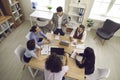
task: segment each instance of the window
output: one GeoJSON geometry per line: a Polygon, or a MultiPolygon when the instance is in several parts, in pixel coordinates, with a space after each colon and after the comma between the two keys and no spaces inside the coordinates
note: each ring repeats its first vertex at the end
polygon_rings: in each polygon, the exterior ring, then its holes
{"type": "Polygon", "coordinates": [[[104,17],[117,18],[118,19],[119,18],[120,20],[120,14],[119,16],[120,12],[120,0],[94,0],[94,3],[91,11],[90,16],[99,16],[104,17]]]}
{"type": "Polygon", "coordinates": [[[50,6],[52,7],[51,11],[54,12],[56,12],[56,8],[59,6],[63,7],[63,11],[64,10],[65,0],[31,0],[32,4],[32,8],[36,10],[38,10],[49,11],[47,7],[50,6]]]}

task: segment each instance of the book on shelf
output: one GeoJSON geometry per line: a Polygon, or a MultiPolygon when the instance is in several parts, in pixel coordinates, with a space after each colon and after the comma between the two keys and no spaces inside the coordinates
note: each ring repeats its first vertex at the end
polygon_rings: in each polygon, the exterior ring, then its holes
{"type": "Polygon", "coordinates": [[[13,5],[13,0],[9,0],[10,5],[13,5]]]}
{"type": "Polygon", "coordinates": [[[84,8],[80,8],[79,11],[79,16],[83,16],[84,14],[84,8]]]}
{"type": "Polygon", "coordinates": [[[82,15],[81,17],[80,15],[77,20],[79,23],[82,23],[83,19],[82,15]]]}
{"type": "Polygon", "coordinates": [[[17,10],[20,10],[19,4],[15,4],[17,10]]]}

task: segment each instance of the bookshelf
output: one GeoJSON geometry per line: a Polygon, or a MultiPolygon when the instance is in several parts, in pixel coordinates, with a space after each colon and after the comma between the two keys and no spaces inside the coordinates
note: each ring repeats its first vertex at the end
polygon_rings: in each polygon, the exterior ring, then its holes
{"type": "Polygon", "coordinates": [[[84,2],[76,2],[73,0],[71,0],[70,4],[69,5],[69,9],[68,14],[71,18],[71,21],[77,24],[82,24],[82,23],[84,19],[85,11],[87,7],[86,8],[86,3],[84,2]]]}
{"type": "Polygon", "coordinates": [[[16,27],[20,25],[24,20],[24,16],[23,12],[20,1],[18,0],[2,0],[2,3],[5,9],[6,15],[12,16],[12,18],[16,27]]]}
{"type": "Polygon", "coordinates": [[[9,34],[8,33],[12,32],[14,29],[14,23],[12,19],[12,16],[0,16],[0,41],[5,37],[9,34]]]}

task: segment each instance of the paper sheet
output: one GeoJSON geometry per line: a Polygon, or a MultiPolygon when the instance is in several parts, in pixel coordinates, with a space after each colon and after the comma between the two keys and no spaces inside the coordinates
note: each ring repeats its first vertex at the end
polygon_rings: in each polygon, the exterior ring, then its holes
{"type": "Polygon", "coordinates": [[[42,54],[48,54],[49,56],[50,52],[49,47],[48,45],[44,45],[40,47],[42,48],[41,53],[42,54]]]}
{"type": "Polygon", "coordinates": [[[76,56],[76,60],[81,61],[82,61],[83,57],[78,55],[76,56]]]}
{"type": "MultiPolygon", "coordinates": [[[[71,58],[75,59],[76,52],[77,53],[80,54],[78,53],[83,53],[85,51],[83,50],[79,50],[75,49],[71,55],[71,58]]],[[[78,58],[79,58],[79,57],[78,56],[78,58]]]]}
{"type": "Polygon", "coordinates": [[[55,35],[55,40],[59,40],[61,38],[57,35],[55,35]]]}
{"type": "Polygon", "coordinates": [[[51,47],[55,47],[58,48],[58,46],[52,46],[45,45],[41,46],[42,50],[41,49],[41,54],[45,54],[50,55],[51,47]]]}
{"type": "Polygon", "coordinates": [[[85,49],[85,44],[78,44],[77,43],[76,48],[85,49]]]}

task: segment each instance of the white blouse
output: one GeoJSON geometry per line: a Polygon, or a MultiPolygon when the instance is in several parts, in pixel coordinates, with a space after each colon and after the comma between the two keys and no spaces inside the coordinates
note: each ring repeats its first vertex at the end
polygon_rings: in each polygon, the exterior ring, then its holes
{"type": "Polygon", "coordinates": [[[45,69],[44,72],[45,80],[62,80],[63,77],[68,70],[70,68],[67,66],[63,66],[61,71],[57,73],[53,73],[50,71],[45,69]]]}
{"type": "MultiPolygon", "coordinates": [[[[83,35],[81,41],[82,42],[84,42],[86,38],[86,29],[83,33],[83,35]]],[[[76,29],[73,29],[70,35],[70,37],[73,37],[74,33],[75,33],[76,29]]]]}

